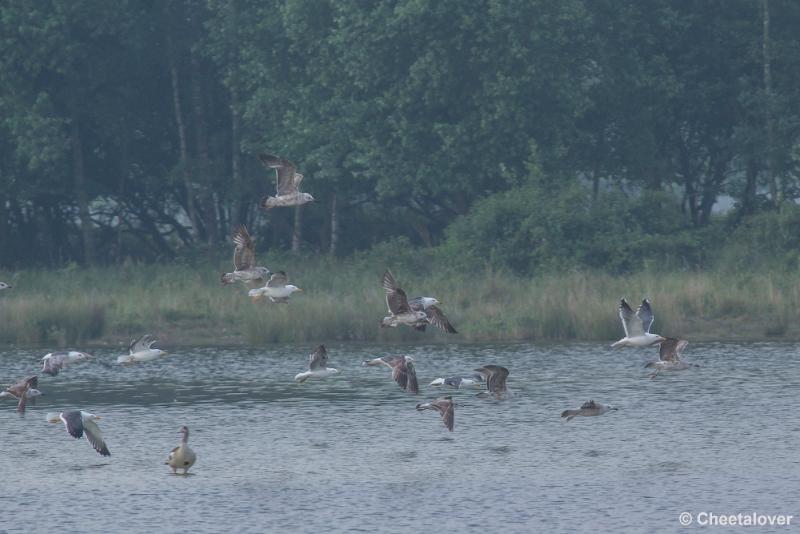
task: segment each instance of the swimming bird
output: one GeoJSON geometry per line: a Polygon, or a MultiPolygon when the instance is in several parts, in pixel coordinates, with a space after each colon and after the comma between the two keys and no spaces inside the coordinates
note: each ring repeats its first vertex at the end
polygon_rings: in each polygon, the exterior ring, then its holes
{"type": "Polygon", "coordinates": [[[449,431],[453,432],[454,420],[454,404],[452,400],[452,396],[446,396],[427,403],[421,403],[416,405],[416,409],[419,411],[430,409],[438,411],[441,415],[444,424],[449,431]]]}
{"type": "Polygon", "coordinates": [[[85,434],[92,447],[102,456],[111,456],[100,430],[96,423],[101,417],[95,415],[84,411],[73,410],[59,413],[47,413],[47,422],[54,423],[63,422],[68,433],[75,438],[79,439],[85,434]]]}
{"type": "Polygon", "coordinates": [[[381,327],[395,327],[401,324],[412,326],[423,324],[427,322],[428,315],[422,310],[413,310],[410,306],[405,291],[399,287],[393,275],[390,270],[386,270],[383,275],[382,285],[386,293],[386,300],[389,316],[383,318],[381,322],[381,327]]]}
{"type": "Polygon", "coordinates": [[[597,404],[593,399],[582,404],[579,409],[572,409],[564,410],[561,414],[561,418],[566,418],[567,422],[578,416],[599,416],[611,410],[617,410],[619,409],[609,405],[597,404]]]}
{"type": "Polygon", "coordinates": [[[12,287],[12,286],[4,282],[0,282],[0,290],[11,289],[12,287]]]}
{"type": "Polygon", "coordinates": [[[187,426],[182,426],[179,432],[183,434],[181,444],[173,449],[170,453],[168,458],[165,464],[169,465],[173,470],[173,474],[177,474],[177,469],[183,469],[183,475],[187,474],[188,469],[196,462],[196,454],[188,445],[189,430],[187,426]]]}
{"type": "Polygon", "coordinates": [[[325,346],[323,344],[318,346],[310,356],[309,359],[309,370],[305,372],[297,374],[293,379],[299,383],[303,383],[310,378],[324,378],[339,373],[337,369],[327,367],[328,358],[325,346]]]}
{"type": "MultiPolygon", "coordinates": [[[[254,243],[247,229],[244,225],[240,225],[232,237],[235,245],[234,252],[234,263],[235,271],[221,275],[221,284],[226,285],[238,281],[248,284],[263,284],[269,277],[271,272],[267,267],[256,266],[255,247],[254,243]]],[[[254,285],[251,287],[258,287],[254,285]]]]}
{"type": "Polygon", "coordinates": [[[392,369],[392,377],[401,388],[415,394],[419,393],[418,383],[414,363],[414,358],[410,356],[386,356],[364,361],[362,365],[369,366],[386,365],[392,369]]]}
{"type": "Polygon", "coordinates": [[[654,319],[650,304],[648,300],[644,299],[635,314],[629,304],[622,297],[619,307],[619,314],[625,333],[625,337],[611,345],[613,348],[626,347],[643,347],[664,341],[666,338],[659,335],[650,333],[650,329],[654,319]]]}
{"type": "Polygon", "coordinates": [[[129,354],[117,357],[117,363],[124,365],[155,360],[165,356],[168,354],[165,350],[151,348],[158,341],[147,333],[139,338],[132,341],[129,347],[129,354]]]}
{"type": "Polygon", "coordinates": [[[12,397],[18,400],[18,405],[17,409],[19,413],[25,413],[26,404],[28,400],[35,404],[35,398],[42,395],[40,390],[36,389],[38,386],[38,377],[34,375],[25,378],[10,386],[4,391],[0,393],[0,398],[7,397],[12,397]]]}
{"type": "Polygon", "coordinates": [[[484,392],[477,395],[483,397],[492,396],[499,400],[510,396],[510,391],[507,387],[506,381],[510,371],[506,367],[490,364],[474,370],[485,377],[488,395],[484,392]]]}
{"type": "Polygon", "coordinates": [[[299,206],[314,201],[313,196],[307,193],[303,193],[299,191],[299,186],[303,179],[303,175],[297,172],[294,164],[288,160],[274,155],[262,153],[258,157],[261,162],[266,168],[275,170],[277,182],[277,192],[276,196],[267,196],[263,197],[260,204],[262,208],[268,209],[276,207],[280,207],[299,206]]]}
{"type": "Polygon", "coordinates": [[[682,352],[688,344],[688,341],[674,338],[667,338],[660,344],[659,351],[659,360],[650,362],[645,365],[645,368],[655,368],[655,371],[648,376],[652,379],[656,377],[661,370],[667,371],[684,370],[693,367],[698,367],[697,364],[687,362],[681,359],[682,352]]]}
{"type": "Polygon", "coordinates": [[[296,292],[302,292],[302,289],[294,285],[288,284],[288,277],[284,271],[279,271],[272,274],[266,285],[260,288],[250,290],[248,294],[255,301],[265,297],[269,297],[270,301],[277,303],[288,303],[290,295],[296,292]]]}
{"type": "Polygon", "coordinates": [[[482,387],[485,382],[485,378],[483,374],[477,373],[454,375],[448,377],[435,379],[428,385],[436,387],[445,385],[457,389],[464,387],[482,387]]]}
{"type": "Polygon", "coordinates": [[[57,351],[45,355],[41,360],[43,365],[42,372],[47,375],[56,376],[67,365],[92,359],[92,356],[88,353],[76,351],[57,351]]]}

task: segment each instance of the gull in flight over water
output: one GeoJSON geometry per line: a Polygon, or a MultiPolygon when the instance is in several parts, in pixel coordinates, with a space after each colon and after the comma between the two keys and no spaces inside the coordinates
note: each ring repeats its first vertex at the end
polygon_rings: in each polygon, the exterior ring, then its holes
{"type": "Polygon", "coordinates": [[[428,385],[436,387],[443,386],[448,386],[455,389],[460,389],[466,387],[482,388],[485,383],[485,378],[483,374],[475,372],[477,373],[469,373],[454,375],[448,377],[435,379],[428,385]]]}
{"type": "Polygon", "coordinates": [[[655,368],[655,371],[650,374],[649,378],[654,379],[660,371],[671,371],[684,370],[693,367],[700,367],[696,364],[688,362],[681,359],[682,352],[688,344],[688,341],[674,338],[666,338],[661,344],[659,348],[659,360],[650,362],[645,365],[645,368],[655,368]]]}
{"type": "Polygon", "coordinates": [[[485,379],[488,393],[484,392],[478,394],[479,397],[493,397],[499,400],[510,397],[511,393],[506,384],[506,381],[510,371],[506,368],[498,365],[489,364],[475,370],[475,372],[481,373],[485,379]]]}
{"type": "Polygon", "coordinates": [[[451,396],[448,396],[439,398],[428,403],[421,403],[416,405],[416,409],[419,411],[428,410],[428,409],[437,411],[441,414],[442,420],[446,428],[451,432],[453,431],[454,421],[454,404],[451,396]]]}
{"type": "Polygon", "coordinates": [[[403,389],[417,395],[419,391],[413,356],[385,356],[362,362],[364,366],[376,366],[385,365],[392,369],[392,379],[403,389]]]}
{"type": "Polygon", "coordinates": [[[654,316],[649,301],[645,298],[635,313],[623,297],[619,306],[619,314],[625,333],[625,337],[611,345],[613,348],[626,347],[643,347],[664,341],[666,338],[659,335],[650,333],[650,329],[654,320],[654,316]]]}
{"type": "Polygon", "coordinates": [[[11,397],[18,400],[18,405],[17,409],[20,414],[25,413],[26,404],[29,399],[34,405],[37,397],[42,395],[41,391],[37,389],[38,385],[38,377],[34,375],[25,378],[10,386],[4,391],[0,392],[0,398],[11,397]]]}
{"type": "Polygon", "coordinates": [[[323,378],[340,373],[337,369],[327,367],[328,360],[327,351],[324,344],[318,346],[310,356],[308,370],[295,376],[294,380],[299,383],[303,383],[310,378],[323,378]]]}
{"type": "Polygon", "coordinates": [[[260,288],[250,290],[248,294],[255,302],[264,297],[269,297],[270,301],[276,303],[284,303],[288,304],[290,296],[295,292],[302,292],[302,289],[294,285],[288,284],[289,278],[283,270],[272,274],[266,285],[260,288]]]}
{"type": "Polygon", "coordinates": [[[299,206],[314,201],[313,196],[307,193],[303,193],[299,191],[299,186],[303,179],[303,175],[297,172],[294,164],[290,161],[281,157],[269,154],[259,154],[259,159],[264,166],[269,169],[274,169],[276,173],[276,196],[267,196],[263,197],[260,204],[262,208],[268,209],[278,207],[282,207],[299,206]]]}
{"type": "Polygon", "coordinates": [[[247,229],[244,225],[240,225],[233,237],[235,246],[234,251],[234,264],[235,270],[230,273],[226,273],[221,276],[221,284],[226,285],[238,281],[248,284],[255,284],[250,287],[256,287],[269,279],[271,272],[267,267],[256,266],[255,245],[247,229]]]}
{"type": "Polygon", "coordinates": [[[150,335],[146,334],[137,339],[132,341],[129,347],[129,354],[117,357],[117,363],[124,365],[155,360],[165,356],[168,354],[165,350],[151,348],[158,341],[150,335]]]}
{"type": "Polygon", "coordinates": [[[53,376],[58,375],[61,370],[68,365],[92,359],[92,356],[88,353],[76,351],[59,351],[46,354],[41,360],[42,364],[42,373],[53,376]]]}
{"type": "Polygon", "coordinates": [[[566,419],[567,422],[578,416],[584,416],[588,417],[601,415],[611,410],[617,410],[619,409],[609,405],[597,404],[593,399],[582,404],[579,409],[571,409],[565,410],[561,413],[561,417],[566,419]]]}
{"type": "Polygon", "coordinates": [[[103,438],[99,428],[95,422],[102,418],[93,414],[83,411],[74,410],[57,413],[47,413],[47,421],[51,423],[63,422],[68,433],[74,438],[79,439],[85,434],[87,439],[93,448],[102,456],[110,456],[110,453],[103,438]]]}

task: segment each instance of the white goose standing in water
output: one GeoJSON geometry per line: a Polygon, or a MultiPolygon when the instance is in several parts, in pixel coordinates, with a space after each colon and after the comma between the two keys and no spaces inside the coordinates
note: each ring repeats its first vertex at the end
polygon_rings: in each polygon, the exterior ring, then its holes
{"type": "Polygon", "coordinates": [[[196,454],[188,445],[189,430],[187,426],[182,426],[179,432],[183,434],[181,444],[173,449],[170,453],[168,458],[165,464],[169,465],[173,470],[173,474],[177,474],[177,469],[183,469],[183,475],[187,474],[188,469],[196,462],[196,454]]]}
{"type": "Polygon", "coordinates": [[[654,320],[654,318],[649,301],[645,298],[635,313],[623,297],[619,306],[619,314],[625,333],[625,337],[612,344],[612,348],[627,347],[646,347],[663,341],[667,338],[659,335],[650,333],[650,329],[654,320]]]}

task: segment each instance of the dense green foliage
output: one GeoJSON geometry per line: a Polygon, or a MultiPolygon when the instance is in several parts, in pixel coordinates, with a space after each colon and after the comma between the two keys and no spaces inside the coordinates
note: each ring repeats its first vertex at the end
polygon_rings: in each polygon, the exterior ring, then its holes
{"type": "Polygon", "coordinates": [[[164,1],[14,0],[0,3],[0,265],[8,268],[162,258],[219,250],[233,227],[245,222],[258,237],[260,251],[286,249],[347,255],[385,242],[438,248],[419,255],[438,254],[469,269],[506,268],[523,274],[578,266],[622,272],[657,266],[697,267],[724,256],[724,266],[768,261],[797,268],[800,127],[800,4],[789,0],[475,0],[384,0],[343,2],[331,0],[174,0],[164,1]],[[292,159],[305,175],[304,188],[319,200],[299,210],[260,211],[257,202],[274,184],[254,155],[269,150],[292,159]],[[721,199],[732,206],[723,217],[712,209],[721,199]]]}

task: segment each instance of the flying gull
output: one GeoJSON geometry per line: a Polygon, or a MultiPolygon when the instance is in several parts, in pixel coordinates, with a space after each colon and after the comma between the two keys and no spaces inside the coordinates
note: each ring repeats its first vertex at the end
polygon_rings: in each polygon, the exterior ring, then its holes
{"type": "Polygon", "coordinates": [[[37,389],[38,385],[38,377],[34,375],[25,378],[10,386],[4,391],[0,393],[0,398],[7,397],[12,397],[18,400],[18,404],[17,409],[19,413],[25,413],[26,404],[28,400],[35,404],[36,397],[42,395],[41,391],[37,389]]]}
{"type": "Polygon", "coordinates": [[[155,360],[165,356],[168,354],[165,350],[151,348],[158,341],[150,335],[146,334],[137,339],[133,340],[129,346],[129,355],[122,355],[117,358],[117,363],[124,365],[155,360]]]}
{"type": "Polygon", "coordinates": [[[371,366],[386,365],[392,369],[392,377],[398,384],[403,389],[417,395],[419,391],[413,356],[386,356],[362,362],[364,366],[371,366]]]}
{"type": "Polygon", "coordinates": [[[650,329],[654,319],[650,304],[648,300],[644,299],[635,314],[629,304],[622,297],[619,307],[619,314],[625,333],[625,337],[611,345],[613,348],[626,347],[643,347],[664,341],[666,338],[659,335],[650,333],[650,329]]]}
{"type": "Polygon", "coordinates": [[[256,286],[262,284],[269,278],[271,271],[265,267],[256,266],[255,247],[254,243],[247,229],[244,225],[240,225],[232,237],[235,245],[234,252],[234,264],[235,270],[230,273],[226,273],[221,276],[221,284],[226,285],[238,281],[248,284],[257,284],[250,287],[258,287],[256,286]]]}
{"type": "Polygon", "coordinates": [[[260,288],[250,290],[248,294],[255,301],[265,297],[269,297],[270,301],[277,303],[288,303],[291,294],[295,292],[302,292],[302,289],[294,285],[288,284],[289,278],[283,270],[272,274],[266,284],[260,288]]]}
{"type": "Polygon", "coordinates": [[[386,302],[390,316],[382,318],[381,327],[395,327],[401,324],[411,326],[418,330],[424,331],[427,324],[431,324],[449,333],[458,333],[437,305],[440,301],[431,297],[417,297],[409,301],[404,290],[400,288],[390,270],[385,270],[381,284],[386,292],[386,302]]]}
{"type": "Polygon", "coordinates": [[[482,397],[488,396],[492,396],[497,399],[509,398],[511,391],[507,388],[506,381],[510,371],[506,367],[490,364],[474,370],[485,377],[488,395],[484,392],[477,394],[482,397]]]}
{"type": "Polygon", "coordinates": [[[12,287],[12,286],[4,282],[0,282],[0,290],[11,289],[12,287]]]}
{"type": "Polygon", "coordinates": [[[183,469],[183,475],[186,475],[188,470],[196,462],[196,453],[188,446],[189,430],[187,426],[182,426],[178,433],[183,434],[181,444],[173,449],[170,453],[168,458],[165,464],[169,465],[173,470],[173,474],[177,474],[177,469],[183,469]]]}
{"type": "Polygon", "coordinates": [[[303,383],[310,378],[324,378],[339,373],[337,369],[327,367],[328,360],[326,347],[323,345],[318,346],[310,356],[309,361],[308,371],[298,374],[293,378],[299,383],[303,383]]]}
{"type": "Polygon", "coordinates": [[[416,410],[421,411],[429,409],[438,411],[441,415],[444,424],[449,431],[453,432],[454,420],[454,404],[451,396],[446,396],[427,403],[416,404],[416,410]]]}
{"type": "Polygon", "coordinates": [[[448,386],[452,388],[459,389],[463,387],[482,387],[485,382],[485,378],[483,374],[479,373],[453,375],[448,377],[434,379],[429,385],[434,387],[443,386],[448,386]]]}
{"type": "Polygon", "coordinates": [[[263,197],[260,204],[262,208],[268,209],[278,207],[282,207],[299,206],[314,201],[313,196],[307,193],[303,193],[299,191],[299,186],[303,179],[303,175],[297,172],[294,164],[288,160],[275,155],[265,154],[259,154],[259,159],[266,168],[275,170],[277,182],[277,191],[276,196],[267,196],[263,197]]]}
{"type": "Polygon", "coordinates": [[[693,367],[698,367],[697,364],[687,362],[681,359],[682,352],[688,344],[688,341],[674,338],[667,338],[660,344],[659,351],[659,360],[650,362],[645,365],[645,368],[655,368],[655,371],[648,376],[652,379],[661,371],[665,371],[684,370],[693,367]]]}
{"type": "Polygon", "coordinates": [[[619,409],[609,405],[597,404],[593,399],[582,404],[579,409],[564,410],[561,414],[561,418],[566,418],[567,422],[578,416],[598,416],[603,414],[610,410],[617,410],[619,409]]]}
{"type": "Polygon", "coordinates": [[[102,419],[98,416],[84,411],[73,410],[59,413],[47,413],[47,421],[51,423],[63,422],[68,433],[72,436],[77,439],[81,438],[85,433],[87,439],[95,450],[103,456],[110,456],[110,454],[96,421],[102,419]]]}
{"type": "Polygon", "coordinates": [[[42,372],[47,375],[56,376],[67,365],[89,360],[93,357],[89,354],[84,352],[74,351],[59,351],[46,354],[41,360],[43,365],[42,372]]]}

